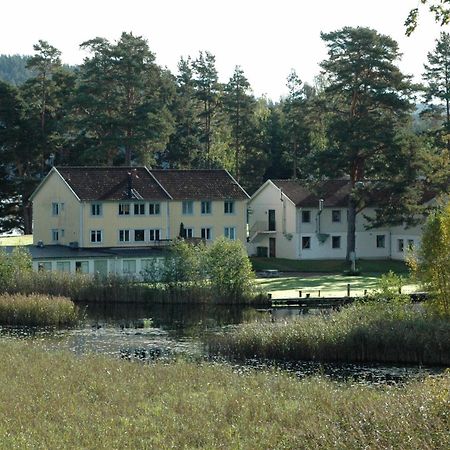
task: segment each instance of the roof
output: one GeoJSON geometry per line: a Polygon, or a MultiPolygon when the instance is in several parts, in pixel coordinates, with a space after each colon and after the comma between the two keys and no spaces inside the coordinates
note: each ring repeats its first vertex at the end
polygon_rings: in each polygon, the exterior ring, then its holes
{"type": "Polygon", "coordinates": [[[250,197],[233,177],[225,170],[182,170],[162,169],[160,170],[151,170],[151,172],[173,199],[177,200],[198,199],[223,200],[227,199],[246,200],[250,197]]]}
{"type": "Polygon", "coordinates": [[[318,203],[320,199],[324,200],[323,207],[348,207],[348,198],[350,190],[350,184],[348,180],[329,180],[311,185],[311,181],[293,180],[271,180],[278,188],[282,189],[283,193],[298,207],[318,207],[318,203]]]}
{"type": "Polygon", "coordinates": [[[83,201],[127,200],[131,199],[140,200],[165,200],[171,198],[153,177],[146,167],[57,167],[56,169],[76,195],[83,201]]]}
{"type": "MultiPolygon", "coordinates": [[[[60,259],[72,259],[113,258],[133,258],[154,257],[161,256],[164,249],[160,248],[148,247],[122,248],[71,248],[67,246],[57,245],[48,245],[41,247],[33,245],[24,246],[30,253],[33,260],[60,259]]],[[[17,246],[7,246],[2,248],[8,253],[12,252],[17,246]]]]}

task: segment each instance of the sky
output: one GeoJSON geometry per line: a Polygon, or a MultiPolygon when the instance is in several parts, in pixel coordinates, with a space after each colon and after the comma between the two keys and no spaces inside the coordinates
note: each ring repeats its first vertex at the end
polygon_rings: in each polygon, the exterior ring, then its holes
{"type": "Polygon", "coordinates": [[[220,81],[227,82],[237,65],[241,66],[256,96],[266,96],[274,101],[287,94],[286,79],[291,70],[295,70],[302,81],[312,83],[320,71],[319,63],[327,57],[327,49],[320,37],[320,33],[334,31],[346,26],[367,26],[396,39],[403,57],[398,64],[404,73],[413,75],[416,82],[420,80],[427,53],[433,50],[440,31],[450,31],[435,24],[430,14],[423,8],[418,28],[410,38],[404,35],[404,22],[410,9],[418,6],[420,0],[117,0],[3,0],[1,9],[2,15],[0,30],[0,54],[33,54],[33,44],[44,39],[62,52],[62,62],[69,64],[80,64],[88,54],[79,49],[80,43],[98,36],[115,42],[124,31],[146,38],[150,48],[156,55],[157,63],[176,74],[179,58],[190,56],[195,59],[201,51],[207,50],[215,55],[220,81]]]}

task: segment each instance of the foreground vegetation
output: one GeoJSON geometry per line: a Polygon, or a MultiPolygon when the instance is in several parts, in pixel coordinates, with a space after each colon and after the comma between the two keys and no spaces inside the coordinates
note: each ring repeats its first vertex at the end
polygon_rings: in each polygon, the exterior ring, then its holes
{"type": "Polygon", "coordinates": [[[210,352],[242,358],[253,357],[275,359],[355,362],[409,363],[426,364],[450,365],[450,321],[445,317],[439,316],[422,305],[411,305],[408,297],[398,293],[398,287],[402,279],[391,274],[384,278],[378,291],[358,302],[346,307],[342,311],[318,316],[307,316],[293,321],[272,323],[264,321],[242,324],[232,331],[217,335],[209,336],[208,341],[210,352]]]}
{"type": "Polygon", "coordinates": [[[340,384],[317,378],[298,380],[280,373],[256,372],[237,374],[229,367],[181,362],[148,366],[97,356],[79,358],[66,353],[45,352],[33,343],[0,342],[0,359],[6,363],[0,373],[0,430],[3,448],[218,448],[326,449],[333,448],[360,448],[447,449],[450,444],[448,431],[449,409],[448,401],[450,378],[448,374],[411,383],[401,387],[376,387],[340,384]]]}
{"type": "Polygon", "coordinates": [[[78,319],[78,312],[76,306],[70,299],[63,297],[53,297],[37,294],[29,295],[14,294],[16,295],[2,294],[0,297],[0,325],[40,326],[51,326],[72,325],[76,323],[78,319]]]}

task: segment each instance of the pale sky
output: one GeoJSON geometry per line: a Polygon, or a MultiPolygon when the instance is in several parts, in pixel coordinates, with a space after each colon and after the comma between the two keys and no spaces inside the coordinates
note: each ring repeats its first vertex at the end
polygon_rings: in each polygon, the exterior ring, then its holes
{"type": "Polygon", "coordinates": [[[427,52],[432,50],[441,29],[424,10],[418,28],[411,38],[405,37],[403,24],[410,9],[419,5],[418,0],[160,0],[3,0],[1,7],[0,54],[33,54],[33,44],[44,39],[61,51],[63,63],[80,64],[86,55],[78,49],[81,42],[99,36],[115,42],[124,31],[146,38],[160,65],[166,66],[175,74],[180,57],[197,57],[200,50],[207,50],[216,56],[216,65],[221,81],[227,82],[236,65],[240,65],[253,88],[255,95],[260,96],[264,94],[275,101],[286,94],[286,79],[291,69],[295,69],[301,80],[311,83],[320,70],[319,63],[326,58],[326,48],[320,37],[320,32],[334,31],[345,26],[368,26],[397,40],[403,57],[399,64],[404,73],[411,74],[419,82],[427,52]]]}

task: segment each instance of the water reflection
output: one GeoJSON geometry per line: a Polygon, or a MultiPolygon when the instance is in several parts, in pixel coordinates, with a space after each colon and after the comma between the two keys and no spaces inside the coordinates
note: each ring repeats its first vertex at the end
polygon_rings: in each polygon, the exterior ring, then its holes
{"type": "MultiPolygon", "coordinates": [[[[276,321],[315,314],[329,314],[331,310],[321,309],[279,308],[272,310],[259,310],[247,307],[216,305],[150,305],[118,303],[114,304],[88,304],[80,305],[85,317],[83,325],[73,329],[55,330],[28,328],[0,328],[1,337],[10,336],[35,339],[43,343],[49,350],[68,349],[77,354],[101,353],[130,360],[136,359],[148,362],[158,359],[170,359],[180,354],[195,359],[218,359],[209,357],[201,341],[202,333],[210,333],[251,320],[276,321]]],[[[422,368],[415,366],[399,367],[373,364],[369,365],[343,364],[321,364],[313,362],[283,363],[276,363],[269,361],[254,360],[242,362],[231,362],[237,371],[271,367],[289,371],[300,377],[319,374],[334,379],[353,379],[359,382],[384,383],[403,381],[413,377],[442,372],[443,368],[422,368]]]]}

